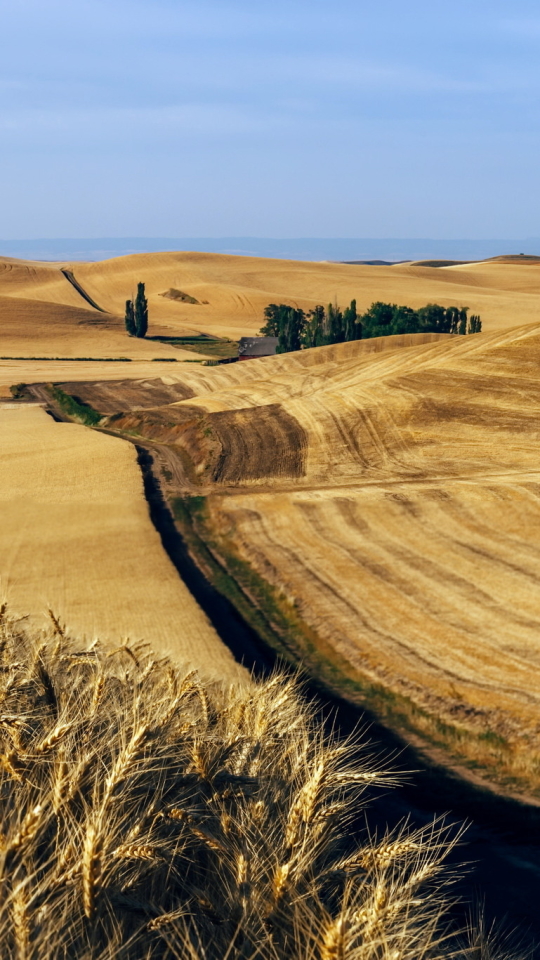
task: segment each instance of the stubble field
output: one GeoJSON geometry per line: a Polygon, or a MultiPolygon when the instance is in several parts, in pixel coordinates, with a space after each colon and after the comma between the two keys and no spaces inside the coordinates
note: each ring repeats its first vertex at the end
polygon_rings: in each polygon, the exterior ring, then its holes
{"type": "Polygon", "coordinates": [[[456,754],[538,787],[538,758],[535,745],[540,728],[539,639],[540,531],[538,445],[540,329],[530,325],[500,333],[470,337],[392,338],[335,346],[223,368],[186,371],[178,381],[194,395],[169,404],[130,410],[108,420],[111,429],[128,431],[157,447],[169,473],[171,497],[182,493],[204,498],[192,500],[194,526],[284,639],[289,621],[289,645],[311,670],[348,695],[395,714],[417,731],[440,740],[456,754]]]}

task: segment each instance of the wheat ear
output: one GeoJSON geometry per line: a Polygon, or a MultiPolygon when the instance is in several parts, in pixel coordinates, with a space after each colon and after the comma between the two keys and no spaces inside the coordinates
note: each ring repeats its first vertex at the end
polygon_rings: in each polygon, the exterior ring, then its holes
{"type": "Polygon", "coordinates": [[[101,870],[101,837],[97,828],[89,825],[85,837],[82,861],[83,909],[86,917],[91,920],[95,911],[95,905],[101,870]]]}
{"type": "Polygon", "coordinates": [[[328,923],[324,931],[321,946],[321,960],[343,960],[345,953],[345,933],[346,925],[343,917],[340,917],[328,923]]]}
{"type": "Polygon", "coordinates": [[[30,940],[30,927],[28,913],[28,901],[26,892],[23,884],[19,884],[13,892],[11,904],[11,911],[13,926],[13,930],[17,960],[27,960],[30,950],[29,946],[30,940]]]}
{"type": "Polygon", "coordinates": [[[26,814],[26,815],[18,832],[8,846],[9,851],[14,851],[21,848],[34,837],[38,829],[43,808],[43,805],[38,805],[26,814]]]}
{"type": "Polygon", "coordinates": [[[44,753],[54,748],[57,744],[73,726],[72,722],[71,723],[58,724],[53,730],[36,748],[36,753],[44,753]]]}

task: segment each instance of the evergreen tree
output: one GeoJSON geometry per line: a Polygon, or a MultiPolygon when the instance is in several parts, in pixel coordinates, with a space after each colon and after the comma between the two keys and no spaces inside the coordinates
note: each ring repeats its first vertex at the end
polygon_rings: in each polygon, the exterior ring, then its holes
{"type": "Polygon", "coordinates": [[[139,281],[137,288],[137,294],[134,307],[134,312],[136,331],[137,338],[144,338],[147,332],[148,326],[148,303],[145,294],[145,284],[139,281]]]}
{"type": "Polygon", "coordinates": [[[125,326],[127,331],[130,336],[136,336],[136,329],[134,309],[134,305],[132,300],[127,300],[125,310],[125,326]]]}

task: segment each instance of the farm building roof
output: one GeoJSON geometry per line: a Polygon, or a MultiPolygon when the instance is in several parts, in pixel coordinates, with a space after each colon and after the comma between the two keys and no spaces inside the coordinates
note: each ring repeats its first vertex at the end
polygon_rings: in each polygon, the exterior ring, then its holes
{"type": "Polygon", "coordinates": [[[278,338],[274,337],[242,337],[239,341],[239,357],[261,357],[275,354],[278,343],[278,338]]]}

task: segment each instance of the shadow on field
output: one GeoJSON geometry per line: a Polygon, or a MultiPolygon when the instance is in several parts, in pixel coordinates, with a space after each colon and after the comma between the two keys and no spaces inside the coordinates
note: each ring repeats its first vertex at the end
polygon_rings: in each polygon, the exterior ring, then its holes
{"type": "MultiPolygon", "coordinates": [[[[330,694],[311,680],[305,680],[304,696],[312,702],[327,726],[345,736],[356,730],[367,731],[373,752],[389,759],[393,768],[407,772],[401,787],[372,795],[378,799],[368,811],[369,828],[380,833],[406,819],[413,825],[424,825],[436,816],[448,814],[451,822],[467,821],[469,825],[464,841],[451,857],[452,865],[468,864],[454,885],[455,894],[463,901],[454,910],[458,923],[466,922],[468,903],[473,914],[483,909],[487,928],[495,921],[515,949],[523,945],[529,957],[540,956],[530,945],[534,941],[540,944],[540,809],[497,794],[460,778],[445,767],[429,760],[400,737],[381,725],[371,713],[330,694]]],[[[177,527],[152,469],[153,457],[147,449],[136,446],[151,518],[167,553],[184,582],[236,659],[257,677],[267,675],[278,663],[278,659],[239,614],[233,605],[214,588],[195,564],[177,527]]]]}

